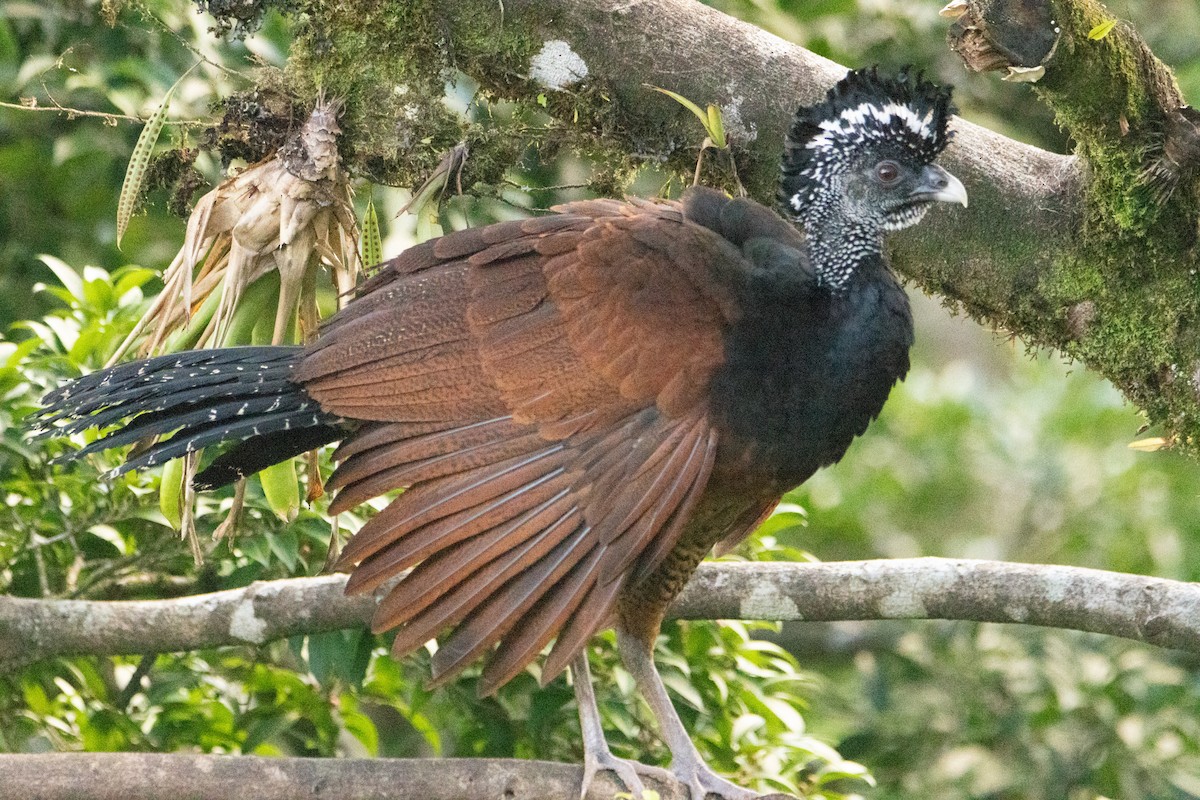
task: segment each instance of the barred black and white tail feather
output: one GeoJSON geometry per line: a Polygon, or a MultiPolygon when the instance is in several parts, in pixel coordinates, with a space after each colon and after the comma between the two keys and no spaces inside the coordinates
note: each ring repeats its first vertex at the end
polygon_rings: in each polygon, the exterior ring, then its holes
{"type": "Polygon", "coordinates": [[[127,420],[126,425],[60,460],[73,460],[93,453],[176,432],[171,437],[155,443],[111,472],[109,477],[169,461],[205,447],[228,442],[241,442],[252,446],[235,447],[196,479],[202,489],[218,486],[325,443],[336,441],[344,435],[340,419],[327,413],[299,386],[288,379],[304,348],[274,346],[188,351],[125,364],[82,377],[46,395],[40,427],[47,433],[62,436],[127,420]]]}

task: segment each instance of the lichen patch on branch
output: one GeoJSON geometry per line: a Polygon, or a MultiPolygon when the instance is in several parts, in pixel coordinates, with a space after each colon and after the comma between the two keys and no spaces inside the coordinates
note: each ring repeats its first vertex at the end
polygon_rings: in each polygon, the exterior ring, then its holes
{"type": "Polygon", "coordinates": [[[750,586],[749,594],[741,601],[740,610],[743,617],[749,619],[775,620],[780,619],[803,619],[794,601],[783,593],[774,584],[766,583],[755,583],[750,586]]]}
{"type": "Polygon", "coordinates": [[[267,639],[268,623],[257,615],[253,593],[239,603],[234,610],[230,618],[229,629],[230,636],[238,640],[254,644],[263,644],[267,639]]]}
{"type": "Polygon", "coordinates": [[[928,613],[921,599],[921,593],[916,591],[898,589],[881,598],[878,605],[881,618],[887,619],[912,619],[925,617],[928,613]]]}
{"type": "Polygon", "coordinates": [[[744,97],[731,92],[732,100],[722,105],[721,109],[725,131],[730,141],[742,145],[749,144],[758,138],[758,125],[743,118],[742,107],[745,101],[744,97]]]}
{"type": "Polygon", "coordinates": [[[530,61],[530,78],[547,89],[560,90],[579,83],[588,77],[589,71],[587,64],[571,47],[569,43],[563,40],[550,40],[545,42],[541,50],[530,61]]]}

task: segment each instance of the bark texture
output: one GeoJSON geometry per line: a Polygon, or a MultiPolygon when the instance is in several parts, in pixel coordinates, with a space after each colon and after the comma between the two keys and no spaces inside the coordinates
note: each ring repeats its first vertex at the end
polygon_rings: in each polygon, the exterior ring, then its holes
{"type": "MultiPolygon", "coordinates": [[[[558,800],[578,797],[583,767],[549,762],[489,759],[317,759],[185,754],[124,753],[54,753],[31,755],[0,754],[0,800],[270,800],[394,800],[399,797],[426,800],[558,800]]],[[[623,788],[604,773],[591,786],[587,800],[612,800],[623,788]]],[[[659,791],[663,800],[687,800],[688,791],[681,783],[650,780],[647,787],[659,791]]]]}
{"type": "MultiPolygon", "coordinates": [[[[1190,451],[1200,429],[1200,272],[1196,248],[1200,144],[1195,113],[1185,108],[1171,75],[1125,22],[1099,40],[1087,35],[1112,15],[1094,0],[969,0],[967,13],[949,27],[952,44],[972,68],[1042,70],[1030,94],[1049,104],[1079,147],[1073,156],[1050,154],[960,120],[945,162],[970,189],[970,209],[938,209],[927,222],[895,238],[893,262],[900,272],[987,322],[1003,326],[1032,343],[1060,348],[1110,379],[1146,411],[1179,446],[1190,451]]],[[[587,150],[608,159],[593,188],[619,194],[622,176],[647,159],[690,173],[704,132],[688,110],[646,87],[659,86],[722,109],[740,179],[753,198],[772,203],[782,135],[794,106],[817,99],[845,68],[691,0],[402,0],[356,3],[315,0],[300,31],[288,71],[298,92],[322,86],[346,97],[350,159],[360,170],[402,183],[424,176],[456,139],[471,143],[468,182],[496,183],[519,143],[587,150]],[[464,73],[480,85],[480,99],[504,98],[553,117],[544,127],[521,123],[488,129],[451,120],[440,104],[413,98],[440,96],[443,81],[464,73]],[[380,123],[380,114],[399,103],[411,124],[380,123]],[[389,100],[382,91],[399,83],[412,90],[389,100]],[[415,145],[428,130],[430,146],[415,145]]],[[[726,159],[710,155],[706,181],[733,186],[726,159]]]]}
{"type": "MultiPolygon", "coordinates": [[[[924,558],[857,562],[704,564],[669,611],[672,618],[801,621],[939,619],[1028,624],[1101,633],[1200,654],[1200,585],[1080,568],[968,560],[924,558]]],[[[225,645],[258,645],[283,637],[360,626],[368,621],[376,605],[372,597],[345,597],[343,575],[255,583],[243,589],[168,600],[148,601],[38,600],[0,597],[0,673],[54,656],[140,654],[200,649],[225,645]]]]}

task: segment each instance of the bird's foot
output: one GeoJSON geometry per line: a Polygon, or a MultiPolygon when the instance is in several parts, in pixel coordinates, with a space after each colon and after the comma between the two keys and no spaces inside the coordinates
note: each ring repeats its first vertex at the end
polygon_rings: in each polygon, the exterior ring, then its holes
{"type": "Polygon", "coordinates": [[[676,779],[688,787],[691,800],[704,800],[707,795],[712,795],[723,800],[754,800],[761,797],[759,793],[737,785],[716,774],[700,760],[686,757],[681,760],[677,754],[672,764],[671,771],[676,779]]]}
{"type": "Polygon", "coordinates": [[[597,752],[585,751],[584,764],[584,773],[580,796],[580,800],[585,800],[591,786],[597,774],[603,771],[612,771],[634,800],[643,800],[645,789],[642,777],[650,778],[660,782],[670,782],[673,778],[672,773],[662,768],[646,765],[639,762],[616,757],[605,747],[597,752]]]}

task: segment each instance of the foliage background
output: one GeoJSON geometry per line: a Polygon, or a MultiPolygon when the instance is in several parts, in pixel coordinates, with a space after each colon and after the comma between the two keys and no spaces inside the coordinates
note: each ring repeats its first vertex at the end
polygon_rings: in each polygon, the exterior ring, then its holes
{"type": "MultiPolygon", "coordinates": [[[[659,658],[674,696],[714,766],[766,787],[878,798],[1200,798],[1200,665],[1178,654],[1082,634],[971,624],[790,626],[779,632],[696,622],[671,628],[659,658]]],[[[848,457],[789,497],[759,542],[738,557],[835,559],[938,555],[1056,562],[1200,581],[1198,467],[1169,454],[1130,451],[1142,421],[1109,386],[1081,370],[952,316],[934,300],[918,298],[918,345],[913,373],[848,457]]],[[[22,596],[111,598],[168,596],[244,585],[253,580],[320,571],[330,528],[318,509],[285,526],[253,496],[243,536],[216,544],[198,569],[154,506],[155,475],[100,481],[104,458],[63,469],[46,463],[62,446],[28,439],[25,423],[43,389],[101,363],[130,326],[184,235],[166,190],[152,191],[118,251],[115,245],[115,200],[139,126],[128,122],[2,107],[0,121],[0,361],[1,591],[22,596]]],[[[268,645],[137,659],[61,659],[0,677],[0,750],[90,749],[322,755],[512,755],[579,760],[571,690],[561,679],[542,692],[526,674],[493,700],[476,701],[471,677],[439,693],[423,691],[424,658],[398,664],[383,655],[387,641],[351,630],[268,645]]],[[[272,12],[258,31],[242,40],[212,34],[210,21],[181,0],[154,0],[111,6],[85,0],[0,3],[0,100],[146,117],[185,69],[202,60],[177,91],[170,119],[206,123],[171,126],[160,147],[200,148],[196,167],[211,186],[223,167],[204,147],[216,100],[249,86],[256,63],[282,65],[289,40],[285,20],[272,12]]],[[[945,47],[937,3],[884,0],[731,0],[714,5],[848,65],[915,63],[954,85],[964,117],[1058,152],[1071,147],[1025,87],[965,73],[945,47]]],[[[589,164],[574,156],[542,164],[532,152],[510,173],[513,185],[489,200],[455,199],[443,210],[443,225],[480,224],[583,192],[522,189],[587,182],[589,164]]],[[[1161,57],[1175,68],[1186,97],[1200,98],[1200,9],[1189,0],[1115,2],[1112,13],[1132,19],[1161,57]]],[[[604,706],[617,750],[649,760],[663,757],[606,638],[594,649],[604,706]]],[[[406,191],[362,186],[357,201],[373,196],[388,227],[385,254],[411,242],[412,219],[392,220],[406,191]]],[[[229,500],[218,495],[201,505],[201,534],[212,532],[229,500]]],[[[663,176],[647,172],[630,189],[639,195],[659,192],[663,176]]]]}

